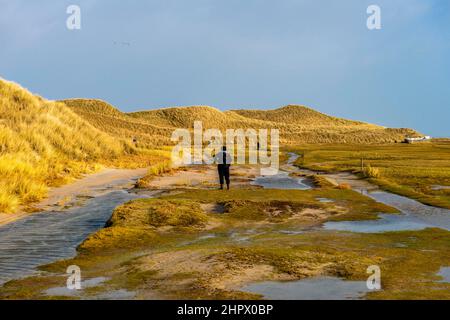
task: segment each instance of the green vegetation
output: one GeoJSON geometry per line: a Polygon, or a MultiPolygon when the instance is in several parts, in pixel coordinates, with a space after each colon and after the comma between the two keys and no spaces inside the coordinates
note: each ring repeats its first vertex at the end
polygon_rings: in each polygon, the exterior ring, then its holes
{"type": "Polygon", "coordinates": [[[249,219],[267,218],[278,219],[273,215],[278,213],[278,218],[291,216],[302,209],[306,208],[327,210],[330,214],[326,219],[335,221],[340,220],[358,220],[377,219],[377,214],[382,212],[387,213],[399,213],[396,209],[375,201],[356,192],[351,190],[342,190],[335,188],[321,188],[323,189],[303,190],[290,190],[246,189],[238,189],[230,190],[224,193],[220,190],[187,190],[182,193],[162,197],[162,199],[180,199],[205,203],[217,203],[225,207],[226,212],[230,213],[229,217],[239,219],[242,217],[249,219]],[[326,198],[332,200],[332,203],[322,203],[318,202],[318,198],[326,198]]]}
{"type": "MultiPolygon", "coordinates": [[[[380,234],[363,234],[314,230],[298,234],[286,234],[279,231],[288,226],[301,228],[309,225],[295,224],[290,213],[276,221],[269,219],[264,223],[249,216],[231,217],[239,205],[235,203],[222,214],[213,214],[199,211],[199,203],[211,198],[205,190],[194,202],[194,192],[158,199],[136,200],[118,208],[110,222],[110,226],[92,235],[81,245],[75,258],[61,261],[42,267],[48,274],[12,281],[0,289],[0,299],[49,299],[62,298],[44,295],[44,291],[49,288],[64,286],[66,279],[64,275],[67,266],[75,264],[81,267],[85,278],[108,277],[107,281],[93,288],[85,289],[81,295],[86,298],[112,290],[125,289],[137,293],[137,298],[204,299],[253,299],[261,296],[240,291],[240,287],[248,282],[273,280],[294,280],[321,275],[336,276],[344,279],[365,281],[367,277],[366,268],[375,264],[381,267],[382,291],[369,293],[366,298],[375,299],[450,299],[450,284],[441,282],[437,272],[450,261],[450,232],[438,229],[404,232],[392,232],[380,234]],[[202,221],[193,228],[185,228],[185,220],[170,225],[170,219],[153,220],[155,209],[162,210],[164,216],[177,216],[180,212],[173,212],[173,205],[177,205],[184,213],[194,212],[202,217],[202,221]],[[249,241],[239,242],[239,235],[246,235],[248,230],[255,230],[249,241]],[[214,233],[213,238],[201,238],[214,233]]],[[[262,192],[250,202],[242,203],[244,207],[253,206],[262,192]]],[[[284,198],[291,197],[288,191],[284,198]]],[[[314,203],[316,207],[324,204],[314,203]]],[[[266,196],[273,190],[267,190],[266,196]]],[[[301,210],[309,206],[304,205],[301,210]]]]}
{"type": "Polygon", "coordinates": [[[351,171],[362,175],[385,190],[413,198],[423,203],[446,208],[450,208],[450,189],[439,189],[434,186],[450,186],[450,141],[442,140],[428,143],[376,145],[346,145],[342,144],[310,145],[292,147],[288,149],[296,152],[302,156],[297,160],[296,165],[308,169],[332,172],[337,171],[351,171]]]}
{"type": "Polygon", "coordinates": [[[182,227],[197,226],[201,226],[206,222],[207,218],[199,204],[185,201],[177,200],[149,199],[142,199],[130,202],[115,209],[114,213],[107,225],[114,226],[145,226],[147,225],[155,227],[168,226],[178,226],[182,227]]]}
{"type": "Polygon", "coordinates": [[[352,265],[363,264],[366,260],[356,261],[357,253],[334,258],[329,253],[317,251],[303,240],[296,241],[295,249],[289,247],[291,236],[282,235],[279,230],[293,227],[306,230],[325,221],[342,218],[357,219],[376,218],[377,212],[396,212],[392,209],[352,191],[329,188],[307,191],[291,190],[240,189],[227,192],[212,190],[190,190],[153,199],[141,199],[129,202],[116,208],[106,227],[87,238],[78,248],[78,255],[73,259],[65,260],[41,267],[50,274],[10,282],[0,289],[0,297],[9,299],[36,298],[59,298],[45,296],[43,291],[65,281],[63,275],[68,265],[75,264],[81,267],[85,277],[110,277],[110,280],[96,288],[87,289],[84,294],[95,294],[121,288],[141,292],[143,297],[157,293],[157,297],[182,298],[254,298],[258,296],[242,292],[227,282],[228,277],[237,277],[239,281],[262,280],[271,278],[272,271],[267,274],[266,269],[275,268],[277,274],[295,278],[310,276],[330,269],[332,265],[352,261],[352,265]],[[249,230],[258,230],[251,243],[241,246],[229,233],[244,234],[249,230]],[[210,205],[223,207],[222,213],[214,213],[210,205]],[[317,198],[330,198],[333,203],[321,203],[317,198]],[[212,233],[216,235],[210,239],[197,240],[212,233]],[[23,284],[30,284],[34,280],[34,284],[24,289],[23,284]]]}
{"type": "MultiPolygon", "coordinates": [[[[261,189],[243,184],[233,190],[185,189],[179,188],[157,198],[134,200],[117,207],[105,227],[91,235],[79,246],[77,256],[41,267],[43,274],[9,282],[0,288],[0,299],[23,299],[89,298],[111,290],[124,289],[136,292],[137,298],[232,299],[260,298],[260,296],[240,291],[242,286],[250,282],[270,280],[294,280],[321,275],[335,276],[355,280],[365,280],[367,267],[376,263],[382,270],[382,291],[369,293],[366,297],[376,299],[450,299],[450,284],[441,282],[436,273],[450,262],[450,232],[439,229],[428,229],[419,231],[364,234],[321,230],[320,225],[328,221],[378,219],[378,213],[397,214],[397,210],[354,191],[346,184],[335,185],[320,175],[310,176],[318,188],[310,190],[275,190],[261,189]],[[81,266],[84,279],[102,276],[109,279],[72,297],[46,296],[45,289],[66,286],[66,267],[73,264],[81,266]]],[[[374,125],[332,117],[302,106],[289,106],[270,111],[247,110],[222,111],[209,107],[171,108],[125,114],[103,101],[79,99],[52,102],[33,95],[14,84],[0,80],[0,211],[13,212],[18,206],[43,199],[49,186],[58,185],[104,166],[135,168],[149,167],[148,175],[138,181],[137,186],[143,188],[156,176],[173,171],[168,161],[171,132],[178,127],[191,128],[195,120],[202,120],[204,128],[278,128],[287,150],[302,154],[295,165],[315,170],[330,171],[352,171],[385,189],[417,199],[425,203],[450,208],[450,190],[438,186],[450,186],[450,143],[444,140],[412,145],[394,144],[376,145],[372,144],[397,141],[417,132],[407,129],[388,129],[374,125]],[[293,146],[300,143],[316,143],[303,146],[293,146]]],[[[281,161],[285,161],[288,154],[282,153],[281,161]]]]}

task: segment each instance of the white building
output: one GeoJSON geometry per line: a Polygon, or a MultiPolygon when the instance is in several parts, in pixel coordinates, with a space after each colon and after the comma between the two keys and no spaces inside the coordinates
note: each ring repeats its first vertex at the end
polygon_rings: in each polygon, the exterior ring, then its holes
{"type": "Polygon", "coordinates": [[[431,140],[431,136],[425,136],[421,137],[417,137],[413,138],[409,137],[405,138],[405,142],[408,143],[421,142],[431,140]]]}

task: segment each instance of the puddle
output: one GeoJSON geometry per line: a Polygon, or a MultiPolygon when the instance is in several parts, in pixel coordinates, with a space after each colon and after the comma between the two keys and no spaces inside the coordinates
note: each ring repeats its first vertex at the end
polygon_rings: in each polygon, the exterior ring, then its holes
{"type": "Polygon", "coordinates": [[[334,201],[334,200],[326,198],[317,198],[315,199],[322,203],[333,203],[334,201]]]}
{"type": "Polygon", "coordinates": [[[432,188],[431,189],[436,191],[443,190],[450,190],[450,186],[434,185],[430,187],[432,188]]]}
{"type": "MultiPolygon", "coordinates": [[[[402,196],[382,191],[375,185],[371,184],[365,180],[360,179],[351,173],[343,172],[344,173],[327,174],[323,174],[328,178],[338,183],[343,183],[351,185],[352,189],[372,198],[377,201],[398,209],[402,213],[396,215],[384,214],[380,214],[378,220],[358,221],[326,222],[323,227],[329,230],[335,230],[368,233],[411,230],[421,230],[427,228],[439,228],[450,230],[450,210],[448,209],[429,206],[412,199],[402,196]]],[[[296,186],[297,181],[288,181],[283,173],[280,177],[260,177],[255,180],[256,183],[266,188],[287,189],[303,189],[296,186]]],[[[289,159],[287,163],[283,168],[289,171],[304,172],[292,165],[299,156],[293,153],[289,153],[289,159]]],[[[333,200],[325,198],[315,198],[322,203],[333,202],[333,200]]],[[[450,188],[449,186],[444,186],[436,185],[435,188],[440,189],[450,188]]],[[[305,185],[307,181],[300,181],[300,184],[305,185]]],[[[305,189],[311,188],[306,185],[305,189]]]]}
{"type": "Polygon", "coordinates": [[[247,230],[231,231],[228,235],[228,236],[232,241],[239,242],[247,242],[249,241],[256,236],[264,234],[266,232],[259,232],[258,230],[254,229],[251,229],[247,230]]]}
{"type": "Polygon", "coordinates": [[[309,183],[309,179],[300,177],[293,177],[289,176],[289,172],[280,171],[278,174],[274,175],[262,176],[256,177],[254,181],[250,184],[254,185],[261,186],[266,189],[293,189],[304,190],[311,189],[311,184],[309,183]]]}
{"type": "Polygon", "coordinates": [[[295,169],[298,167],[294,166],[294,162],[300,157],[298,154],[290,152],[289,154],[288,152],[288,157],[289,155],[287,162],[287,166],[292,169],[292,168],[295,169]]]}
{"type": "Polygon", "coordinates": [[[206,234],[198,237],[193,240],[182,242],[177,245],[177,247],[181,247],[199,243],[203,241],[208,241],[206,240],[221,238],[225,241],[240,242],[238,243],[244,242],[248,242],[253,238],[259,235],[264,234],[264,232],[257,232],[257,230],[251,229],[249,230],[232,230],[228,232],[222,232],[206,234]]]}
{"type": "Polygon", "coordinates": [[[402,215],[397,215],[381,214],[379,220],[351,221],[327,222],[323,225],[324,229],[330,230],[347,231],[363,233],[376,233],[393,231],[412,230],[422,230],[429,227],[433,227],[433,226],[414,217],[402,215]]]}
{"type": "Polygon", "coordinates": [[[369,290],[366,285],[366,281],[345,281],[339,278],[331,277],[317,277],[296,281],[285,281],[281,282],[275,281],[271,281],[251,284],[246,286],[241,289],[243,291],[255,293],[263,295],[263,299],[276,300],[348,300],[361,299],[369,290]]]}
{"type": "Polygon", "coordinates": [[[277,231],[282,234],[293,235],[297,235],[305,233],[305,231],[297,230],[279,230],[281,231],[277,231]]]}
{"type": "Polygon", "coordinates": [[[304,190],[311,189],[313,185],[309,178],[303,177],[290,176],[291,173],[299,169],[292,164],[300,157],[294,153],[288,153],[289,157],[287,162],[288,163],[282,166],[283,170],[279,170],[277,174],[273,175],[258,176],[250,184],[260,186],[266,189],[291,189],[304,190]]]}
{"type": "Polygon", "coordinates": [[[135,292],[129,291],[124,289],[120,289],[118,290],[114,290],[102,293],[93,297],[88,299],[107,300],[130,300],[134,298],[135,298],[135,292]]]}
{"type": "Polygon", "coordinates": [[[181,247],[190,245],[198,243],[203,241],[206,240],[212,239],[217,237],[219,235],[213,234],[208,234],[200,236],[193,240],[182,242],[178,244],[177,243],[177,247],[181,247]]]}
{"type": "Polygon", "coordinates": [[[130,200],[144,197],[122,190],[113,190],[101,195],[87,200],[83,207],[74,207],[64,211],[45,211],[34,214],[22,219],[0,227],[0,285],[10,280],[32,275],[38,266],[58,260],[70,258],[76,254],[76,247],[90,234],[103,227],[111,215],[115,207],[130,200]]]}
{"type": "Polygon", "coordinates": [[[304,190],[311,189],[312,185],[308,178],[291,176],[290,175],[293,171],[297,171],[297,167],[292,164],[297,160],[299,156],[294,153],[288,153],[289,157],[287,164],[282,166],[283,170],[279,170],[277,174],[260,176],[255,178],[250,184],[255,186],[259,186],[265,189],[280,189],[293,190],[291,189],[304,190]]]}
{"type": "Polygon", "coordinates": [[[450,210],[442,208],[433,207],[425,205],[417,201],[401,196],[381,191],[377,191],[366,194],[377,201],[394,207],[400,210],[402,214],[380,214],[378,220],[329,222],[324,224],[324,228],[330,230],[350,231],[355,232],[370,233],[411,230],[421,230],[427,228],[440,228],[450,230],[450,210]]]}
{"type": "Polygon", "coordinates": [[[87,299],[106,300],[127,300],[132,299],[136,296],[135,292],[129,291],[124,289],[112,290],[107,291],[99,293],[93,296],[82,296],[83,290],[87,288],[95,287],[110,279],[105,277],[98,277],[96,278],[92,278],[81,282],[81,289],[77,290],[78,289],[71,290],[66,287],[57,287],[48,289],[43,292],[49,296],[74,297],[79,297],[83,299],[87,299]]]}
{"type": "Polygon", "coordinates": [[[79,295],[83,290],[84,289],[97,286],[107,280],[109,279],[105,277],[98,277],[96,278],[92,278],[87,280],[81,281],[81,289],[75,289],[71,290],[66,287],[56,287],[45,290],[44,293],[49,296],[60,296],[75,297],[79,295]]]}
{"type": "Polygon", "coordinates": [[[439,271],[438,275],[442,277],[443,279],[438,282],[450,283],[450,267],[441,267],[440,271],[439,271]]]}

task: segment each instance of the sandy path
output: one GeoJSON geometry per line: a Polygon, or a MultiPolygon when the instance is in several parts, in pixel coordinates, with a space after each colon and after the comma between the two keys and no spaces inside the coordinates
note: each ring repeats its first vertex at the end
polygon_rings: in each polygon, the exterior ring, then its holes
{"type": "MultiPolygon", "coordinates": [[[[218,178],[217,167],[213,165],[200,165],[190,167],[186,170],[181,170],[171,174],[166,174],[156,177],[148,183],[147,188],[150,189],[156,189],[171,190],[180,188],[189,189],[214,189],[219,187],[219,182],[218,178]]],[[[247,187],[250,186],[250,182],[257,176],[259,175],[259,168],[255,166],[232,166],[230,170],[231,182],[231,188],[247,187]]]]}
{"type": "MultiPolygon", "coordinates": [[[[146,168],[139,169],[106,169],[100,172],[86,176],[70,184],[55,188],[50,189],[48,197],[42,201],[32,205],[39,210],[54,211],[63,209],[66,207],[76,205],[80,197],[95,197],[113,188],[131,188],[136,180],[144,176],[147,172],[146,168]]],[[[166,175],[158,176],[149,183],[148,189],[158,189],[168,190],[180,188],[203,188],[209,189],[218,187],[218,183],[217,170],[215,166],[194,166],[184,171],[178,171],[171,175],[166,175]]],[[[251,180],[260,173],[258,167],[242,166],[234,166],[231,172],[232,178],[232,187],[237,187],[248,186],[251,180]]],[[[0,213],[0,226],[2,226],[28,216],[33,213],[22,211],[12,214],[0,213]]]]}
{"type": "MultiPolygon", "coordinates": [[[[33,205],[38,209],[43,210],[57,210],[63,208],[67,205],[73,205],[78,197],[93,197],[101,194],[107,190],[112,188],[127,187],[131,187],[134,181],[146,174],[147,170],[145,167],[141,169],[106,169],[100,172],[86,176],[70,184],[55,188],[50,189],[47,199],[33,205]]],[[[7,224],[30,215],[29,212],[20,211],[12,214],[0,213],[0,226],[7,224]]]]}

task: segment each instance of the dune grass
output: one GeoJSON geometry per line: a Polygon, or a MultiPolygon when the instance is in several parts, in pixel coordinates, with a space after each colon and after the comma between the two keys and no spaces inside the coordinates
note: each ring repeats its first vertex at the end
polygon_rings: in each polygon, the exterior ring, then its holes
{"type": "Polygon", "coordinates": [[[146,199],[144,200],[132,201],[115,209],[114,214],[108,222],[106,226],[124,226],[128,227],[133,226],[139,227],[146,226],[158,227],[165,226],[177,226],[186,227],[199,225],[202,226],[207,219],[207,217],[198,203],[178,200],[146,199]]]}
{"type": "Polygon", "coordinates": [[[123,167],[144,166],[158,162],[168,158],[166,151],[146,151],[140,150],[124,139],[118,139],[99,130],[84,120],[68,108],[65,104],[46,100],[29,92],[18,85],[0,79],[0,212],[14,212],[22,205],[41,200],[46,196],[49,187],[64,184],[86,173],[94,172],[100,169],[102,165],[111,165],[123,167]]]}
{"type": "MultiPolygon", "coordinates": [[[[406,134],[415,135],[415,131],[408,129],[390,129],[375,125],[332,117],[303,106],[288,106],[274,110],[264,111],[254,110],[250,111],[240,110],[222,112],[214,108],[205,106],[169,108],[128,114],[120,111],[104,101],[88,99],[71,99],[58,102],[45,100],[12,83],[0,79],[0,212],[14,212],[22,205],[37,201],[45,197],[49,187],[66,183],[83,174],[96,171],[102,166],[109,166],[133,168],[140,167],[150,167],[149,175],[140,182],[142,186],[150,177],[172,170],[169,163],[170,153],[164,146],[174,144],[170,140],[173,130],[177,128],[192,128],[194,121],[202,120],[204,128],[233,129],[263,128],[268,129],[275,128],[280,130],[281,143],[291,144],[306,143],[337,142],[343,143],[356,142],[372,143],[377,142],[390,142],[403,139],[406,134]]],[[[423,175],[424,171],[418,171],[418,176],[423,175]]],[[[386,174],[383,169],[381,175],[386,174]]]]}
{"type": "Polygon", "coordinates": [[[173,128],[163,126],[158,123],[155,124],[123,113],[113,106],[104,101],[92,99],[70,99],[60,101],[83,119],[98,129],[114,137],[126,140],[127,142],[132,143],[135,147],[143,149],[150,149],[156,147],[161,147],[170,144],[170,140],[173,128]]]}
{"type": "Polygon", "coordinates": [[[440,140],[427,143],[407,144],[361,145],[349,144],[304,145],[288,148],[301,155],[296,164],[304,168],[325,171],[351,171],[360,174],[386,190],[409,197],[413,198],[427,204],[446,208],[450,208],[450,190],[439,186],[450,186],[450,141],[440,140]]]}
{"type": "Polygon", "coordinates": [[[207,106],[176,107],[129,113],[122,113],[116,108],[103,101],[84,99],[71,99],[62,101],[75,112],[96,127],[112,135],[126,137],[131,141],[133,137],[137,138],[137,145],[149,147],[172,144],[170,140],[172,131],[177,128],[192,129],[195,121],[201,121],[204,129],[213,128],[221,130],[224,134],[226,129],[280,129],[280,143],[285,144],[314,143],[376,143],[400,141],[408,135],[414,136],[418,134],[414,130],[402,128],[398,129],[393,129],[357,121],[347,120],[326,115],[304,106],[291,105],[273,110],[264,111],[260,110],[232,110],[223,112],[215,108],[207,106]]]}

